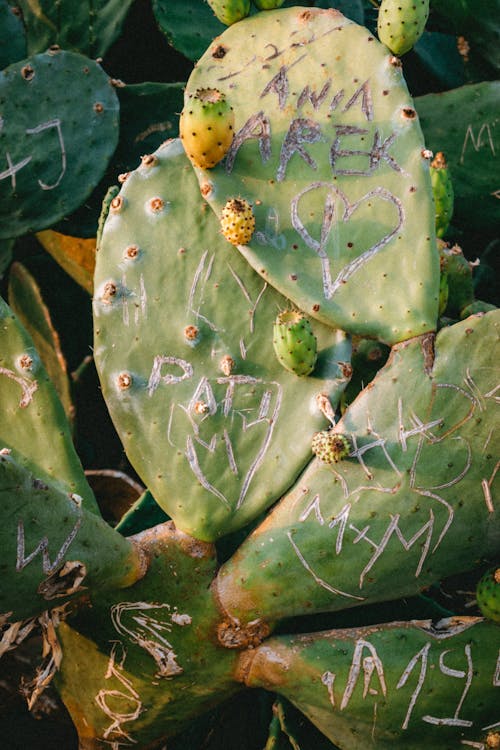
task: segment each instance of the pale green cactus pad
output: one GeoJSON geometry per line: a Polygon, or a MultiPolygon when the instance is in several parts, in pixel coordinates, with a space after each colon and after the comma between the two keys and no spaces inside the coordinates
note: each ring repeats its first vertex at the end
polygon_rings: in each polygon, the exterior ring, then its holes
{"type": "Polygon", "coordinates": [[[235,249],[221,237],[217,220],[200,195],[197,180],[179,141],[170,141],[149,157],[128,177],[119,195],[112,201],[97,255],[94,305],[95,327],[95,356],[105,399],[130,460],[160,505],[181,529],[201,539],[212,540],[247,523],[283,494],[310,458],[310,435],[327,425],[350,374],[350,344],[345,334],[312,321],[318,344],[318,361],[311,375],[301,379],[283,369],[275,356],[272,343],[274,318],[289,303],[250,268],[235,249]]]}
{"type": "Polygon", "coordinates": [[[240,196],[253,203],[257,227],[251,242],[238,248],[256,271],[311,316],[349,332],[378,338],[390,344],[436,329],[439,276],[428,160],[418,119],[398,62],[366,29],[345,18],[339,11],[297,7],[259,13],[232,26],[214,41],[193,70],[186,89],[186,98],[199,88],[217,88],[225,93],[235,112],[235,138],[224,162],[209,170],[197,170],[202,192],[218,216],[228,198],[240,196]]]}
{"type": "Polygon", "coordinates": [[[500,543],[499,505],[495,498],[499,451],[497,358],[500,310],[471,317],[438,333],[433,350],[431,337],[423,336],[393,347],[389,361],[346,411],[334,430],[347,436],[353,447],[348,457],[330,467],[315,459],[288,493],[218,573],[219,598],[233,616],[247,622],[259,617],[269,621],[306,612],[337,610],[415,594],[433,582],[469,569],[498,554],[500,543]]]}

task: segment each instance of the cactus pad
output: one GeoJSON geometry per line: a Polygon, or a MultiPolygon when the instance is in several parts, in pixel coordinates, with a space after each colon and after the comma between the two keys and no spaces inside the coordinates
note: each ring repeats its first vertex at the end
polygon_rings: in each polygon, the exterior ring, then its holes
{"type": "Polygon", "coordinates": [[[317,324],[318,360],[314,377],[299,379],[282,368],[273,353],[272,328],[277,309],[285,307],[287,302],[259,277],[220,234],[219,223],[199,194],[198,183],[179,139],[165,144],[130,175],[111,204],[97,255],[94,301],[95,329],[95,357],[106,402],[132,464],[157,501],[181,529],[208,541],[245,524],[281,495],[309,460],[311,434],[327,424],[324,405],[333,412],[350,374],[350,345],[345,334],[317,324]],[[290,433],[300,421],[301,427],[290,442],[290,433]]]}
{"type": "Polygon", "coordinates": [[[199,88],[224,88],[235,112],[235,136],[226,158],[211,171],[197,170],[201,191],[218,216],[228,197],[239,195],[253,204],[257,228],[250,243],[239,248],[256,271],[309,315],[350,332],[379,338],[391,344],[436,328],[439,277],[428,161],[417,117],[397,60],[366,30],[335,11],[296,7],[258,13],[225,30],[198,62],[187,84],[186,98],[199,88]],[[402,291],[401,279],[413,279],[402,291]]]}
{"type": "Polygon", "coordinates": [[[498,479],[496,463],[499,450],[497,405],[498,375],[495,371],[493,347],[498,348],[500,310],[469,318],[438,333],[434,352],[427,336],[394,347],[387,364],[378,373],[370,385],[355,399],[333,430],[348,437],[353,446],[347,459],[329,466],[315,459],[294,486],[221,569],[218,576],[219,597],[233,615],[243,621],[261,617],[271,621],[293,614],[341,609],[415,594],[429,583],[471,568],[498,551],[500,540],[499,509],[494,499],[498,479]]]}

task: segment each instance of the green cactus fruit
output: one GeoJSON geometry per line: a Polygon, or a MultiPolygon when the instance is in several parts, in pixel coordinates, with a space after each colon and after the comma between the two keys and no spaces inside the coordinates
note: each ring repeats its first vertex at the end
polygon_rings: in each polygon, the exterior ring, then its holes
{"type": "Polygon", "coordinates": [[[425,28],[429,13],[429,0],[382,0],[379,8],[377,26],[379,39],[384,44],[396,55],[402,55],[410,50],[421,37],[425,28]]]}
{"type": "Polygon", "coordinates": [[[219,599],[230,613],[244,623],[259,617],[271,623],[284,617],[324,611],[333,611],[414,595],[433,582],[480,565],[483,559],[497,555],[500,543],[499,507],[494,498],[499,437],[495,431],[498,381],[494,366],[500,329],[500,311],[493,311],[441,329],[435,338],[421,337],[394,347],[387,363],[344,413],[334,430],[347,436],[353,445],[348,460],[328,465],[314,459],[283,498],[220,569],[216,583],[219,599]]]}
{"type": "Polygon", "coordinates": [[[226,240],[234,245],[246,245],[251,239],[255,229],[255,218],[251,204],[242,197],[229,199],[224,206],[221,213],[220,223],[221,231],[226,240]]]}
{"type": "Polygon", "coordinates": [[[440,272],[439,303],[439,316],[443,315],[448,305],[449,293],[448,275],[442,269],[440,272]]]}
{"type": "Polygon", "coordinates": [[[250,0],[207,0],[215,15],[219,21],[227,26],[229,26],[248,16],[250,9],[250,0]]]}
{"type": "Polygon", "coordinates": [[[474,266],[466,259],[460,246],[455,244],[451,248],[445,242],[438,242],[439,253],[440,255],[441,277],[446,276],[448,289],[447,304],[445,311],[446,315],[455,318],[459,318],[463,310],[469,306],[474,302],[474,292],[472,272],[474,266]]]}
{"type": "Polygon", "coordinates": [[[0,174],[0,238],[10,238],[51,226],[81,205],[99,182],[117,145],[119,102],[109,78],[97,63],[81,55],[52,48],[48,51],[6,67],[0,74],[0,105],[2,112],[0,135],[0,155],[6,166],[0,174]]]}
{"type": "Polygon", "coordinates": [[[253,205],[257,226],[250,242],[237,248],[255,270],[303,312],[335,328],[392,344],[435,329],[437,322],[439,274],[435,242],[434,213],[427,152],[416,113],[403,78],[400,62],[366,30],[332,9],[292,7],[258,13],[225,30],[197,63],[187,83],[187,95],[201,88],[215,88],[229,80],[236,132],[227,157],[212,170],[195,169],[202,194],[219,218],[228,196],[242,195],[253,205]],[[414,283],[402,289],[401,279],[412,277],[414,283]]]}
{"type": "Polygon", "coordinates": [[[408,622],[397,622],[299,635],[283,635],[270,638],[255,649],[241,654],[237,675],[249,687],[275,691],[289,700],[318,727],[323,734],[342,750],[357,750],[368,747],[378,750],[423,750],[440,750],[467,747],[488,749],[499,746],[493,742],[498,716],[498,656],[499,638],[497,625],[475,617],[452,617],[435,621],[418,619],[408,622]]]}
{"type": "Polygon", "coordinates": [[[436,237],[441,238],[445,235],[450,223],[453,214],[454,196],[453,187],[451,179],[444,154],[442,152],[438,152],[432,161],[430,166],[431,180],[435,205],[436,237]]]}
{"type": "Polygon", "coordinates": [[[460,319],[465,319],[471,315],[482,314],[497,309],[496,305],[480,300],[474,300],[473,302],[463,308],[460,313],[460,319]]]}
{"type": "Polygon", "coordinates": [[[336,463],[349,455],[349,453],[352,449],[349,439],[344,435],[334,432],[330,430],[316,432],[313,436],[311,448],[313,453],[317,456],[320,461],[326,464],[336,463]]]}
{"type": "Polygon", "coordinates": [[[317,358],[317,340],[313,332],[310,322],[303,313],[297,310],[286,310],[279,313],[273,327],[273,344],[276,355],[283,367],[299,376],[309,375],[314,369],[317,358]]]}
{"type": "Polygon", "coordinates": [[[260,10],[270,10],[280,8],[283,4],[285,0],[253,0],[254,5],[260,10]]]}
{"type": "Polygon", "coordinates": [[[350,342],[345,333],[319,324],[314,328],[318,343],[318,357],[314,377],[298,378],[284,369],[274,355],[271,332],[277,310],[287,307],[287,301],[257,275],[221,235],[219,222],[200,195],[199,185],[179,138],[166,143],[130,174],[110,207],[97,257],[94,299],[95,340],[94,353],[105,400],[131,463],[160,506],[184,532],[211,541],[248,523],[283,494],[310,459],[310,435],[327,425],[350,375],[350,342]],[[290,433],[299,422],[301,426],[290,447],[290,433]]]}
{"type": "Polygon", "coordinates": [[[56,686],[78,730],[82,747],[132,746],[137,748],[164,747],[165,737],[178,733],[193,721],[193,717],[221,702],[241,688],[232,677],[239,650],[224,648],[218,642],[218,632],[233,633],[235,642],[240,635],[240,647],[259,643],[256,627],[251,639],[233,623],[231,628],[218,613],[210,588],[217,564],[215,547],[185,535],[168,522],[132,537],[133,542],[146,552],[150,560],[150,566],[144,578],[126,591],[103,592],[92,598],[92,607],[60,626],[58,634],[65,657],[55,678],[56,686]]]}
{"type": "Polygon", "coordinates": [[[234,133],[234,112],[224,94],[217,89],[199,89],[194,94],[188,95],[179,122],[179,133],[187,155],[194,166],[207,169],[214,167],[226,154],[232,142],[234,133]]]}
{"type": "Polygon", "coordinates": [[[477,604],[482,614],[487,618],[496,622],[500,623],[500,567],[496,567],[491,569],[482,576],[477,585],[476,592],[476,598],[477,604]]]}

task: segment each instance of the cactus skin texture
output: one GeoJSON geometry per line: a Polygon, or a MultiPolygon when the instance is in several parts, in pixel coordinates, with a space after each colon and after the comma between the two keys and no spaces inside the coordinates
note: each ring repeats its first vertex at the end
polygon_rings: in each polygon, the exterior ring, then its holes
{"type": "Polygon", "coordinates": [[[213,167],[225,156],[233,140],[234,113],[224,94],[216,89],[200,89],[188,97],[180,118],[179,131],[186,153],[193,165],[205,169],[213,167]]]}
{"type": "Polygon", "coordinates": [[[317,358],[317,341],[309,321],[300,311],[291,310],[279,312],[273,328],[273,344],[276,355],[283,367],[299,376],[309,375],[314,369],[317,358]]]}
{"type": "Polygon", "coordinates": [[[285,0],[253,0],[254,5],[260,10],[270,10],[280,8],[283,4],[285,0]]]}
{"type": "Polygon", "coordinates": [[[222,209],[220,221],[221,231],[226,240],[234,245],[246,245],[251,239],[255,229],[255,219],[252,207],[249,202],[240,197],[229,199],[222,209]]]}
{"type": "Polygon", "coordinates": [[[418,620],[292,636],[274,637],[240,657],[239,676],[246,685],[274,690],[295,704],[335,745],[345,750],[355,750],[367,746],[377,750],[401,749],[420,750],[424,747],[437,750],[466,746],[491,748],[492,734],[487,728],[498,713],[498,685],[493,676],[498,668],[498,629],[496,625],[475,617],[453,617],[437,622],[418,620]]]}
{"type": "Polygon", "coordinates": [[[159,504],[181,529],[208,542],[248,523],[283,494],[310,459],[310,436],[328,423],[316,400],[325,394],[333,413],[350,375],[350,343],[345,333],[317,324],[318,358],[314,377],[300,379],[285,370],[276,359],[271,340],[276,311],[287,306],[287,301],[260,278],[221,235],[218,220],[200,196],[199,185],[179,138],[164,145],[128,177],[110,209],[97,256],[94,301],[95,331],[95,357],[107,405],[132,464],[159,504]],[[300,420],[302,428],[290,447],[290,430],[300,420]]]}
{"type": "Polygon", "coordinates": [[[334,10],[294,7],[258,13],[225,30],[199,60],[187,83],[187,94],[202,88],[215,88],[231,80],[231,103],[235,113],[235,137],[226,158],[212,170],[196,170],[202,194],[219,218],[228,196],[243,195],[254,207],[257,227],[250,242],[237,248],[255,270],[307,315],[352,334],[379,339],[390,345],[436,328],[439,276],[435,243],[434,212],[427,154],[416,114],[398,63],[370,33],[334,10]],[[416,281],[402,292],[401,279],[410,277],[416,281]],[[354,55],[352,50],[363,48],[363,55],[354,55]],[[283,50],[279,55],[269,56],[274,49],[283,50]]]}
{"type": "Polygon", "coordinates": [[[424,30],[429,13],[429,0],[382,0],[379,9],[377,27],[379,39],[384,44],[396,55],[403,55],[411,49],[420,38],[424,30]]]}
{"type": "Polygon", "coordinates": [[[334,428],[348,437],[353,446],[349,458],[331,466],[314,459],[296,483],[219,571],[217,583],[219,599],[230,613],[244,623],[259,617],[269,622],[306,612],[332,611],[415,594],[432,581],[467,570],[498,553],[500,541],[499,510],[492,499],[498,438],[493,426],[497,418],[494,395],[498,380],[491,365],[494,347],[498,347],[500,311],[493,311],[442,329],[436,337],[434,357],[431,340],[425,337],[393,347],[389,360],[366,389],[353,401],[334,428]]]}
{"type": "Polygon", "coordinates": [[[497,623],[500,623],[500,567],[495,567],[486,572],[478,582],[476,590],[476,596],[477,604],[483,615],[497,623]]]}
{"type": "Polygon", "coordinates": [[[432,186],[435,205],[436,233],[437,238],[441,238],[445,235],[450,223],[453,213],[454,197],[453,186],[445,158],[443,152],[438,152],[431,163],[430,168],[432,186]]]}
{"type": "Polygon", "coordinates": [[[227,26],[229,26],[239,21],[247,16],[250,11],[250,0],[207,0],[218,20],[227,26]]]}
{"type": "Polygon", "coordinates": [[[349,455],[349,453],[352,447],[348,439],[345,435],[330,431],[321,431],[313,435],[312,444],[312,451],[318,458],[322,462],[326,464],[336,463],[349,455]]]}

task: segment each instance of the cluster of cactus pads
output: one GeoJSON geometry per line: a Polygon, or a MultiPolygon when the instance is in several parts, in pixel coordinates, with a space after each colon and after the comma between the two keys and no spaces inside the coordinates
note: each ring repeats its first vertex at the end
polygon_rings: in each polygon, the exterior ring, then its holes
{"type": "MultiPolygon", "coordinates": [[[[162,84],[137,89],[110,78],[88,56],[114,40],[103,19],[116,13],[120,24],[129,5],[110,0],[89,15],[87,48],[77,49],[62,9],[22,2],[28,59],[8,58],[0,80],[0,148],[7,162],[0,176],[0,264],[11,305],[0,299],[0,657],[41,631],[44,657],[25,693],[32,708],[49,685],[56,688],[77,730],[80,750],[207,746],[206,716],[248,693],[269,696],[262,749],[410,749],[500,748],[500,513],[498,497],[498,353],[500,318],[486,282],[496,241],[485,254],[484,300],[477,299],[476,268],[458,245],[469,189],[484,200],[487,215],[499,217],[487,175],[463,179],[464,162],[498,154],[492,119],[465,125],[462,140],[454,134],[454,106],[464,92],[442,94],[451,134],[438,143],[441,123],[423,133],[436,93],[422,97],[422,118],[405,80],[405,53],[429,55],[427,0],[382,0],[377,17],[360,24],[330,6],[347,4],[228,0],[182,3],[205,46],[184,87],[162,84]],[[93,355],[105,404],[131,467],[144,486],[133,505],[104,520],[73,442],[79,427],[57,335],[35,280],[17,259],[13,238],[37,231],[40,242],[93,298],[93,355]],[[95,234],[61,235],[64,225],[87,224],[101,182],[120,182],[108,191],[95,234]],[[462,609],[435,592],[447,580],[477,586],[462,609]],[[139,108],[153,98],[157,121],[130,125],[118,113],[139,108]],[[122,144],[152,144],[134,169],[122,144]],[[179,131],[168,121],[159,99],[180,113],[179,131]],[[52,45],[47,52],[36,46],[37,33],[52,45]],[[121,170],[107,181],[106,166],[121,170]]],[[[153,8],[165,32],[182,51],[190,38],[178,7],[157,0],[153,8]]],[[[489,82],[469,86],[489,117],[497,88],[489,82]]],[[[21,19],[0,3],[0,22],[9,30],[21,19]]]]}

